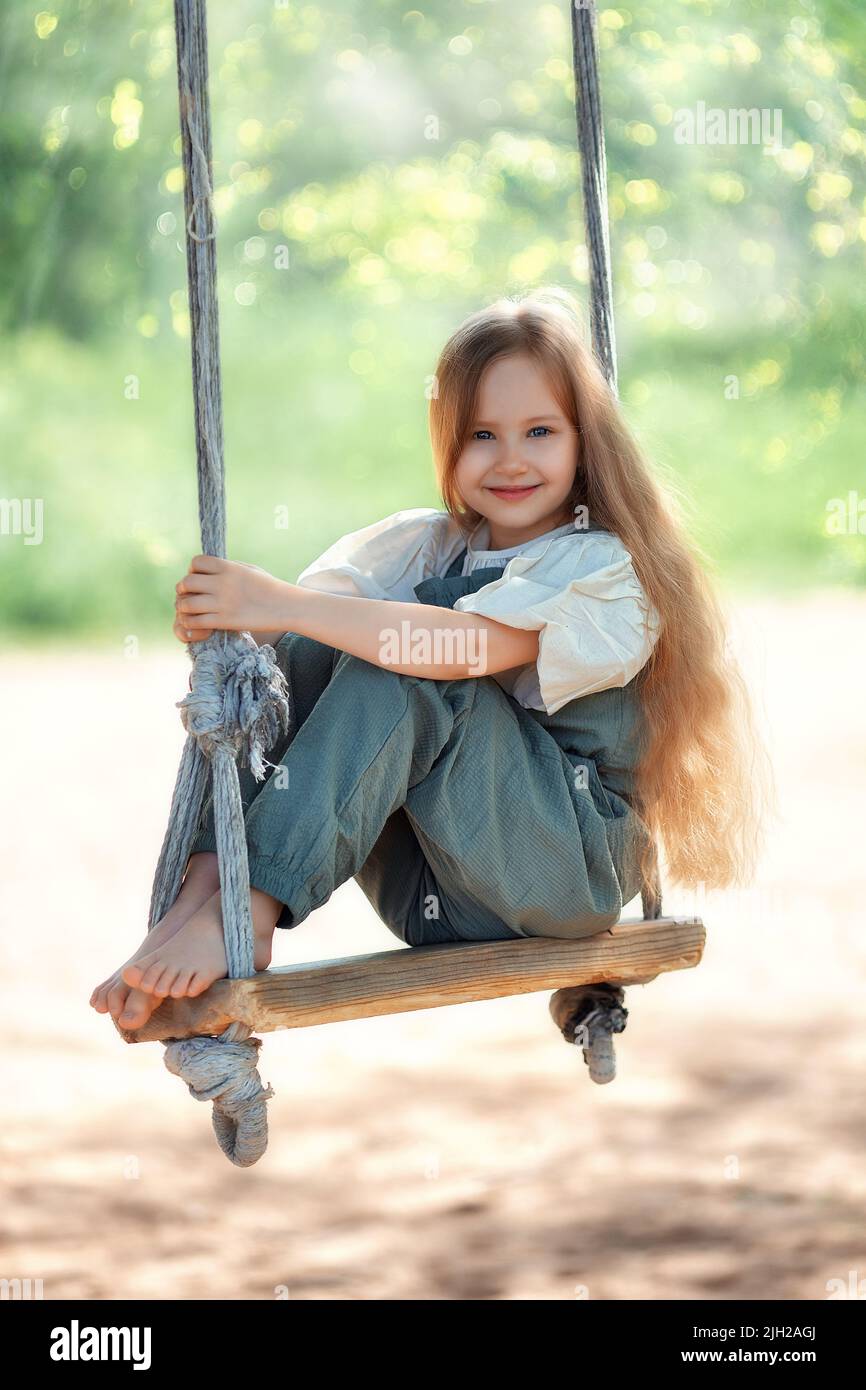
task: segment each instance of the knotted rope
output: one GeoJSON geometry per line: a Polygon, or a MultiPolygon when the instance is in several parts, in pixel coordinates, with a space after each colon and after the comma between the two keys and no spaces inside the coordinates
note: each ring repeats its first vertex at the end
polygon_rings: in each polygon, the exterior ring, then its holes
{"type": "MultiPolygon", "coordinates": [[[[177,899],[208,790],[212,788],[228,977],[241,978],[254,974],[254,949],[245,827],[237,766],[248,766],[258,782],[265,776],[265,752],[288,730],[288,688],[271,646],[257,647],[250,634],[221,631],[188,647],[192,665],[189,694],[178,703],[187,736],[176,780],[167,829],[154,877],[148,925],[152,929],[177,899]]],[[[182,144],[199,505],[202,553],[226,558],[226,522],[216,274],[215,223],[211,199],[211,152],[205,0],[175,0],[180,121],[182,144]]],[[[239,1167],[251,1166],[267,1149],[267,1103],[274,1089],[263,1087],[257,1071],[260,1043],[242,1023],[233,1023],[220,1036],[168,1041],[164,1058],[166,1068],[182,1078],[196,1099],[213,1102],[213,1127],[222,1151],[239,1167]]]]}
{"type": "Polygon", "coordinates": [[[624,1006],[624,992],[621,987],[607,983],[598,983],[561,989],[554,994],[549,1002],[550,1013],[567,1042],[581,1046],[584,1060],[589,1069],[591,1079],[598,1084],[607,1084],[616,1077],[616,1064],[612,1035],[625,1029],[628,1011],[624,1006]]]}
{"type": "MultiPolygon", "coordinates": [[[[577,131],[580,156],[586,245],[589,261],[591,331],[593,352],[615,397],[618,393],[609,232],[606,156],[597,59],[597,17],[595,0],[571,0],[572,43],[577,131]]],[[[624,1030],[627,1018],[622,988],[603,982],[560,989],[550,999],[550,1011],[568,1042],[580,1042],[592,1080],[603,1085],[615,1077],[613,1034],[624,1030]]],[[[640,888],[644,919],[657,919],[662,913],[661,886],[655,850],[652,870],[640,888]]]]}

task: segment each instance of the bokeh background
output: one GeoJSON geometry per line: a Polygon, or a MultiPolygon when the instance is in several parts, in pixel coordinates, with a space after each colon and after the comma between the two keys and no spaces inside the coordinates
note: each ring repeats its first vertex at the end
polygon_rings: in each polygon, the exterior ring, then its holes
{"type": "MultiPolygon", "coordinates": [[[[173,12],[167,0],[5,6],[0,24],[0,421],[0,629],[6,772],[2,808],[5,1243],[0,1276],[44,1278],[45,1297],[294,1298],[811,1298],[863,1296],[863,858],[866,362],[866,16],[854,0],[652,0],[600,8],[598,31],[607,152],[621,400],[631,428],[674,488],[724,593],[778,773],[779,808],[756,884],[735,894],[667,894],[668,911],[700,911],[710,932],[702,967],[634,990],[616,1085],[594,1089],[534,996],[267,1037],[265,1076],[274,1082],[271,1152],[251,1173],[234,1172],[214,1148],[207,1116],[163,1070],[158,1049],[128,1048],[86,1003],[91,989],[139,943],[183,732],[174,705],[186,690],[187,655],[171,635],[175,584],[198,549],[173,12]],[[782,124],[779,143],[679,143],[680,112],[755,107],[782,124]],[[33,545],[16,522],[15,499],[42,499],[42,534],[33,545]]],[[[426,391],[443,340],[464,315],[499,295],[554,282],[587,293],[567,3],[447,0],[418,9],[390,0],[311,4],[234,0],[209,12],[230,554],[290,579],[339,535],[402,507],[438,506],[426,427],[426,391]]],[[[279,934],[275,963],[397,947],[352,882],[295,932],[279,934]]]]}

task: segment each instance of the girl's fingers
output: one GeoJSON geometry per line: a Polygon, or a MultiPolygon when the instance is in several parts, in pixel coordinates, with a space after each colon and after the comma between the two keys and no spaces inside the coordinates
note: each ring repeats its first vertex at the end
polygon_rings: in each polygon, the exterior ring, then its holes
{"type": "Polygon", "coordinates": [[[196,641],[203,641],[212,635],[214,628],[190,628],[182,622],[176,621],[173,626],[174,635],[185,644],[196,641]]]}
{"type": "Polygon", "coordinates": [[[213,595],[190,595],[176,600],[176,609],[179,615],[185,615],[190,616],[200,614],[211,610],[213,606],[213,595]]]}
{"type": "Polygon", "coordinates": [[[213,578],[211,574],[198,574],[190,572],[176,586],[176,594],[188,594],[204,592],[213,587],[213,578]]]}
{"type": "Polygon", "coordinates": [[[207,585],[208,577],[219,573],[225,566],[226,562],[216,557],[204,555],[198,555],[191,560],[189,572],[176,586],[176,593],[200,592],[203,585],[207,585]]]}

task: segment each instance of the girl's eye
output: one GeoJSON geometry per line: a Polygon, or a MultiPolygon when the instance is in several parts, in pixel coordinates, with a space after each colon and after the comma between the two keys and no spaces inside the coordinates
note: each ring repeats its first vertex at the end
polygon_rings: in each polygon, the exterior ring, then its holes
{"type": "MultiPolygon", "coordinates": [[[[530,433],[531,438],[536,430],[542,430],[546,434],[534,436],[536,437],[545,437],[553,432],[549,426],[539,425],[531,428],[530,433]]],[[[478,430],[473,433],[473,439],[476,439],[483,435],[492,436],[492,432],[488,430],[478,430]]]]}

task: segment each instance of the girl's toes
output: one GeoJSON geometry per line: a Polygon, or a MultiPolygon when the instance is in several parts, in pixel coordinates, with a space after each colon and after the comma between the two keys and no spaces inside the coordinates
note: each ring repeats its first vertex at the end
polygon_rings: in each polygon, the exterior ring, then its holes
{"type": "Polygon", "coordinates": [[[145,962],[146,967],[143,971],[138,987],[149,994],[155,992],[155,987],[157,983],[166,972],[165,960],[157,959],[152,961],[149,965],[145,962]]]}
{"type": "Polygon", "coordinates": [[[144,974],[143,962],[139,961],[133,963],[129,963],[123,967],[119,973],[123,981],[132,988],[140,988],[142,978],[144,974]]]}
{"type": "Polygon", "coordinates": [[[155,977],[149,987],[150,993],[162,999],[172,993],[172,988],[182,972],[175,965],[164,967],[155,977]]]}
{"type": "Polygon", "coordinates": [[[107,987],[105,983],[99,986],[93,991],[89,1001],[91,1007],[100,1012],[106,1012],[108,1007],[106,999],[107,991],[107,987]]]}
{"type": "Polygon", "coordinates": [[[153,1011],[154,1001],[150,996],[139,990],[130,990],[126,1003],[118,1020],[121,1026],[128,1029],[134,1029],[145,1023],[153,1011]]]}
{"type": "Polygon", "coordinates": [[[107,1012],[109,1007],[108,1002],[109,990],[123,983],[118,972],[115,973],[103,981],[93,992],[90,1002],[94,1008],[101,1012],[107,1012]]]}
{"type": "Polygon", "coordinates": [[[118,982],[109,990],[106,998],[107,1010],[116,1019],[122,1010],[126,1003],[130,992],[129,987],[122,982],[118,982]]]}
{"type": "Polygon", "coordinates": [[[184,971],[181,969],[168,992],[172,997],[177,998],[188,995],[190,983],[195,972],[188,970],[184,971]]]}
{"type": "Polygon", "coordinates": [[[200,973],[194,972],[191,977],[187,990],[188,997],[195,997],[204,992],[213,981],[200,973]]]}

